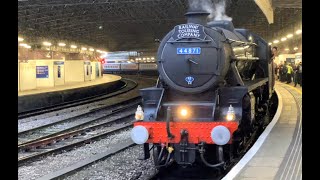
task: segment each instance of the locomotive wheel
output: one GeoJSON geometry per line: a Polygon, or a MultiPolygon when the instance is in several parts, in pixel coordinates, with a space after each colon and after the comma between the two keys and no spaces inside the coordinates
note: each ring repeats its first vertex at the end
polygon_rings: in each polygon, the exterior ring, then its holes
{"type": "Polygon", "coordinates": [[[270,115],[268,106],[266,106],[266,110],[265,115],[263,118],[263,129],[265,129],[268,125],[270,122],[270,115]]]}

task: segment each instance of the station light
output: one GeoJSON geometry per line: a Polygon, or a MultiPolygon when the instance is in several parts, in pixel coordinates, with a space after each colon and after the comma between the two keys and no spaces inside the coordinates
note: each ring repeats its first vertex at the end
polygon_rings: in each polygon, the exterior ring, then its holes
{"type": "Polygon", "coordinates": [[[28,45],[24,43],[20,43],[19,46],[25,47],[28,46],[28,45]]]}
{"type": "Polygon", "coordinates": [[[288,39],[286,37],[282,37],[281,40],[282,41],[286,41],[288,39]]]}
{"type": "Polygon", "coordinates": [[[293,36],[293,34],[289,34],[285,37],[290,38],[294,37],[293,36]]]}
{"type": "Polygon", "coordinates": [[[154,57],[151,57],[151,60],[154,60],[154,57]]]}
{"type": "Polygon", "coordinates": [[[24,43],[20,43],[19,46],[24,47],[28,49],[32,48],[31,47],[30,45],[24,43]]]}
{"type": "Polygon", "coordinates": [[[269,42],[268,45],[272,45],[272,42],[269,42]]]}
{"type": "Polygon", "coordinates": [[[18,42],[22,42],[24,39],[20,37],[18,37],[18,42]]]}
{"type": "Polygon", "coordinates": [[[81,50],[87,50],[87,48],[86,47],[82,47],[81,50]]]}
{"type": "Polygon", "coordinates": [[[63,47],[67,45],[64,43],[58,43],[58,46],[62,46],[63,47]]]}
{"type": "Polygon", "coordinates": [[[285,51],[289,51],[289,48],[285,48],[285,51]]]}
{"type": "Polygon", "coordinates": [[[277,44],[278,42],[279,44],[279,40],[274,40],[273,43],[277,44]]]}
{"type": "Polygon", "coordinates": [[[78,46],[74,45],[69,46],[74,49],[77,48],[77,47],[78,46]]]}
{"type": "Polygon", "coordinates": [[[52,44],[49,42],[45,42],[47,41],[43,42],[43,45],[47,46],[51,46],[52,44]]]}
{"type": "Polygon", "coordinates": [[[297,49],[298,51],[298,47],[294,47],[295,52],[297,49]]]}
{"type": "Polygon", "coordinates": [[[94,49],[93,48],[89,48],[89,51],[94,51],[94,49]]]}
{"type": "Polygon", "coordinates": [[[302,33],[302,30],[299,29],[295,32],[297,35],[302,33]]]}
{"type": "Polygon", "coordinates": [[[147,60],[150,60],[150,58],[147,58],[147,60]]]}
{"type": "Polygon", "coordinates": [[[143,60],[146,60],[146,58],[143,58],[143,60]]]}

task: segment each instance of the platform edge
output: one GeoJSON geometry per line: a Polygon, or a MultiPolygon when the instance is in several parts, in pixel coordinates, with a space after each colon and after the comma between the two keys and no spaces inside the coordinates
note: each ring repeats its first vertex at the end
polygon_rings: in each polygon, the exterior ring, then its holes
{"type": "Polygon", "coordinates": [[[270,123],[254,144],[250,149],[243,157],[228,173],[222,180],[231,180],[235,178],[245,166],[253,157],[257,152],[260,148],[268,136],[280,117],[282,110],[283,106],[283,102],[281,94],[278,90],[276,86],[275,88],[275,91],[278,97],[278,107],[276,113],[274,117],[270,123]]]}

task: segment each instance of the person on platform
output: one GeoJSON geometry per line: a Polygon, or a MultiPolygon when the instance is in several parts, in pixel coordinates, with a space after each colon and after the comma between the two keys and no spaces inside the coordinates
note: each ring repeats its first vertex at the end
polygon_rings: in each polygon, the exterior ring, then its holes
{"type": "Polygon", "coordinates": [[[278,49],[275,45],[272,49],[272,58],[270,59],[274,60],[277,55],[278,57],[278,49]]]}
{"type": "Polygon", "coordinates": [[[289,64],[291,63],[287,63],[286,65],[287,71],[286,73],[287,77],[287,84],[291,83],[292,81],[292,77],[293,69],[291,65],[289,64]]]}
{"type": "Polygon", "coordinates": [[[275,80],[278,80],[279,78],[279,71],[278,73],[279,69],[279,66],[275,63],[274,62],[275,76],[275,80]]]}
{"type": "Polygon", "coordinates": [[[292,79],[294,83],[295,82],[296,76],[296,71],[295,73],[296,68],[296,64],[295,63],[291,63],[291,68],[292,66],[293,71],[291,75],[292,75],[292,79]]]}
{"type": "Polygon", "coordinates": [[[278,49],[275,45],[271,50],[272,55],[271,60],[270,64],[271,63],[273,71],[272,77],[273,75],[272,80],[273,78],[273,83],[275,83],[275,81],[277,78],[277,73],[278,67],[276,63],[275,64],[275,60],[278,55],[278,49]]]}
{"type": "Polygon", "coordinates": [[[286,78],[286,71],[287,69],[283,62],[282,60],[279,66],[279,80],[282,82],[284,82],[286,78]]]}
{"type": "Polygon", "coordinates": [[[296,70],[296,79],[294,84],[295,88],[298,83],[302,88],[302,62],[301,62],[297,65],[296,70]]]}

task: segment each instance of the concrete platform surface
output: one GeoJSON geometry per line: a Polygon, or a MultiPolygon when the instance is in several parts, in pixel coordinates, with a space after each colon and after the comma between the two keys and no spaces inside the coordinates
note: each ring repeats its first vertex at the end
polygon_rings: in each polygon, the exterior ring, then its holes
{"type": "Polygon", "coordinates": [[[54,87],[50,87],[38,88],[33,90],[19,91],[18,93],[18,97],[28,95],[38,94],[43,93],[50,92],[61,91],[78,88],[87,87],[96,85],[101,84],[118,81],[121,80],[121,76],[114,75],[110,74],[104,74],[102,78],[98,78],[90,81],[80,82],[72,82],[66,83],[63,85],[56,86],[54,87]]]}
{"type": "Polygon", "coordinates": [[[234,179],[235,180],[297,180],[302,179],[302,121],[302,93],[301,88],[296,88],[291,85],[277,82],[276,85],[276,89],[279,99],[279,105],[277,113],[272,121],[261,135],[253,146],[237,164],[223,179],[224,180],[234,179]]]}
{"type": "Polygon", "coordinates": [[[126,83],[122,81],[120,76],[110,75],[104,75],[101,79],[93,81],[89,81],[81,83],[73,83],[63,86],[59,86],[52,88],[47,88],[41,89],[22,92],[20,94],[18,97],[18,113],[23,113],[31,111],[35,111],[43,109],[82,100],[112,93],[122,88],[126,83]]]}

